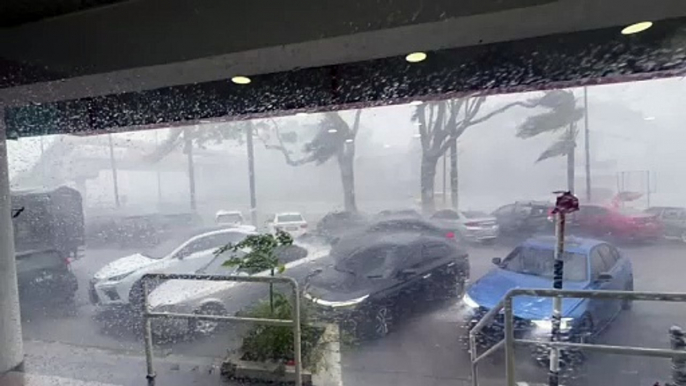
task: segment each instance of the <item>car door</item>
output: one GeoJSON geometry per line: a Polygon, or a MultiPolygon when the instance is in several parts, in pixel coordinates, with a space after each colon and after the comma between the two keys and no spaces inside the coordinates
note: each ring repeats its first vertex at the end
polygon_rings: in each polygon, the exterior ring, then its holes
{"type": "MultiPolygon", "coordinates": [[[[602,244],[597,247],[600,255],[604,262],[606,273],[610,274],[612,278],[606,284],[604,289],[606,290],[621,291],[626,289],[627,281],[628,283],[629,269],[628,264],[623,264],[629,261],[620,261],[618,251],[613,247],[608,244],[602,244]]],[[[611,307],[608,311],[610,317],[614,317],[621,309],[621,300],[610,300],[607,305],[611,307]]]]}
{"type": "MultiPolygon", "coordinates": [[[[609,290],[613,287],[612,280],[605,281],[600,279],[601,273],[607,273],[608,267],[601,254],[599,246],[595,246],[590,253],[590,282],[589,289],[594,290],[609,290]]],[[[608,322],[615,313],[614,309],[615,307],[612,300],[594,298],[589,300],[589,311],[593,320],[595,329],[602,329],[608,322]]]]}
{"type": "Polygon", "coordinates": [[[671,238],[680,238],[684,231],[685,222],[686,218],[686,213],[683,209],[677,208],[668,208],[663,211],[661,218],[664,228],[665,235],[671,238]]]}
{"type": "Polygon", "coordinates": [[[516,219],[514,218],[513,213],[515,208],[515,204],[510,204],[501,207],[494,211],[493,215],[496,219],[501,231],[505,233],[510,232],[515,228],[516,219]]]}

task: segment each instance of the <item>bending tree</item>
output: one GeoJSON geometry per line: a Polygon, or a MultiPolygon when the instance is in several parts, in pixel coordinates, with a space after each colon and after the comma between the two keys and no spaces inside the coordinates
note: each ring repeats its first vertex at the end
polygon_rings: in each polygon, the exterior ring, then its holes
{"type": "Polygon", "coordinates": [[[576,140],[578,133],[577,122],[584,116],[584,109],[576,106],[576,100],[572,91],[554,90],[545,93],[541,98],[537,99],[535,103],[548,109],[546,112],[528,117],[517,129],[517,136],[524,139],[531,138],[546,133],[555,133],[562,132],[556,141],[541,154],[535,162],[539,162],[551,158],[562,156],[567,156],[567,189],[573,192],[575,176],[575,157],[576,140]]]}
{"type": "Polygon", "coordinates": [[[470,127],[485,121],[516,106],[531,108],[536,106],[535,102],[516,102],[507,104],[480,116],[480,110],[486,100],[486,96],[475,96],[435,102],[428,102],[418,106],[411,119],[418,124],[422,149],[421,174],[420,180],[422,209],[424,213],[429,214],[435,212],[434,188],[437,162],[449,149],[451,160],[451,193],[453,208],[457,209],[458,182],[457,167],[457,139],[470,127]]]}
{"type": "Polygon", "coordinates": [[[277,144],[269,144],[267,140],[263,140],[266,148],[281,151],[288,165],[297,166],[309,163],[320,165],[335,157],[339,167],[344,199],[344,207],[346,211],[357,211],[355,192],[354,165],[355,147],[355,139],[360,127],[361,110],[356,110],[352,124],[347,123],[337,112],[329,112],[325,113],[314,138],[303,146],[304,157],[297,159],[293,159],[292,152],[288,150],[284,143],[284,136],[279,131],[279,127],[272,121],[277,144]]]}

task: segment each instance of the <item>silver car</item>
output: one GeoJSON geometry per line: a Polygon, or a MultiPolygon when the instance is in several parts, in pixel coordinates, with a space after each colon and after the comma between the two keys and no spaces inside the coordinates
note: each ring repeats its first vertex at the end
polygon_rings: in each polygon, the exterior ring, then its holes
{"type": "Polygon", "coordinates": [[[431,221],[436,225],[444,229],[450,230],[457,233],[458,237],[471,242],[489,242],[495,240],[499,234],[499,228],[495,217],[490,216],[485,213],[476,211],[456,211],[447,209],[438,211],[431,216],[431,221]]]}
{"type": "MultiPolygon", "coordinates": [[[[233,315],[237,312],[245,309],[268,296],[268,285],[261,283],[247,283],[219,281],[168,280],[149,294],[148,303],[154,312],[184,313],[188,314],[233,315]]],[[[212,333],[220,326],[217,322],[194,319],[190,320],[170,318],[155,318],[153,322],[153,332],[156,336],[164,338],[182,335],[207,335],[212,333]]],[[[295,253],[289,252],[279,259],[286,264],[284,275],[292,277],[299,281],[305,278],[324,257],[328,257],[329,249],[317,250],[296,246],[295,253]]],[[[224,262],[231,258],[233,254],[243,254],[239,251],[219,255],[204,268],[195,272],[200,275],[231,275],[242,274],[234,267],[223,266],[224,262]]],[[[289,290],[285,285],[275,285],[275,290],[285,292],[289,290]]],[[[254,275],[267,276],[270,272],[264,271],[254,275]]]]}

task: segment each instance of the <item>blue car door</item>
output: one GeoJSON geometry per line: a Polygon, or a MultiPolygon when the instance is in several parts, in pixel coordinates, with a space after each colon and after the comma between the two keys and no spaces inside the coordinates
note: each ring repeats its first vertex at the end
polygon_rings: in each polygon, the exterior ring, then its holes
{"type": "MultiPolygon", "coordinates": [[[[597,247],[599,252],[605,263],[606,269],[611,276],[612,277],[607,288],[608,290],[621,291],[626,289],[626,283],[628,282],[629,266],[625,260],[620,260],[617,250],[609,244],[602,244],[597,247]]],[[[622,300],[614,300],[610,302],[612,307],[611,312],[612,312],[611,317],[615,316],[621,309],[622,300]]]]}
{"type": "MultiPolygon", "coordinates": [[[[601,274],[609,273],[608,269],[612,267],[607,266],[605,260],[603,259],[598,245],[591,250],[590,255],[591,268],[590,287],[591,290],[611,290],[613,286],[613,280],[602,280],[601,274]]],[[[615,308],[613,300],[593,298],[589,300],[589,311],[593,320],[594,329],[601,329],[608,323],[615,313],[615,308]]]]}

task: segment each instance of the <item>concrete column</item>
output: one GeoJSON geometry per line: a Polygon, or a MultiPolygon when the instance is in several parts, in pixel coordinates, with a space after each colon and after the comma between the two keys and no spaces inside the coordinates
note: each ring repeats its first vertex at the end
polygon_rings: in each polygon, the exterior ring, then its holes
{"type": "Polygon", "coordinates": [[[4,117],[4,107],[0,104],[0,375],[21,365],[24,357],[16,270],[13,228],[11,218],[11,209],[6,138],[6,129],[4,117]]]}

